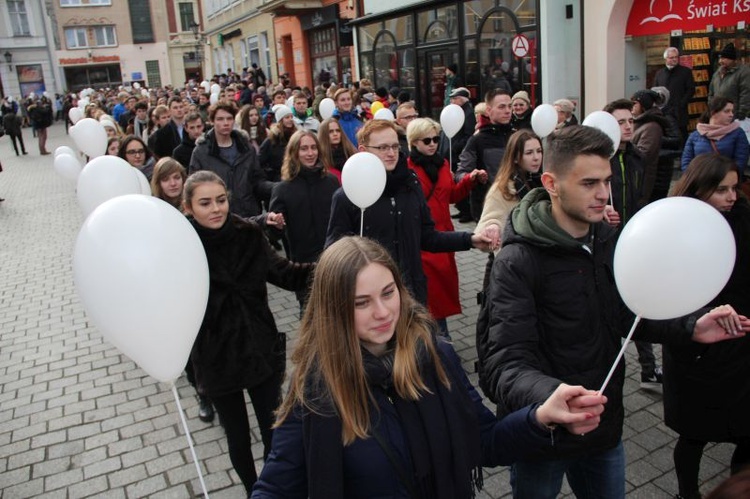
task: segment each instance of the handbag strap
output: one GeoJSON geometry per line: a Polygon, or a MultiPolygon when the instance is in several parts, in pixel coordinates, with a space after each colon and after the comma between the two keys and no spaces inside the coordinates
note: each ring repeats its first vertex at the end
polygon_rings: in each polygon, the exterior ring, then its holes
{"type": "Polygon", "coordinates": [[[710,143],[712,148],[715,153],[720,154],[717,147],[716,142],[717,141],[713,139],[709,139],[710,143]]]}
{"type": "Polygon", "coordinates": [[[406,488],[411,498],[416,499],[420,499],[420,495],[417,493],[416,486],[407,474],[404,469],[403,463],[399,463],[389,443],[385,441],[381,435],[373,429],[372,435],[380,446],[396,472],[399,479],[406,488]]]}

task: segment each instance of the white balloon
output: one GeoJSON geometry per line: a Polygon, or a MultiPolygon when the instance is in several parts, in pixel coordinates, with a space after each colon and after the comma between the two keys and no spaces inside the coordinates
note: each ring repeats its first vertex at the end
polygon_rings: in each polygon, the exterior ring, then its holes
{"type": "Polygon", "coordinates": [[[604,111],[594,111],[586,117],[582,123],[582,125],[596,128],[608,135],[613,142],[613,154],[618,150],[620,142],[621,134],[620,127],[616,119],[612,114],[604,111]]]}
{"type": "Polygon", "coordinates": [[[132,168],[139,181],[140,191],[141,194],[150,196],[152,193],[151,186],[147,178],[141,171],[136,168],[132,168]]]}
{"type": "Polygon", "coordinates": [[[463,110],[459,105],[454,104],[446,105],[441,112],[440,119],[440,123],[444,133],[449,138],[454,137],[463,127],[465,119],[465,114],[463,110]]]}
{"type": "Polygon", "coordinates": [[[211,95],[212,94],[217,94],[221,92],[221,88],[219,84],[215,83],[210,86],[211,95]]]}
{"type": "Polygon", "coordinates": [[[147,97],[149,94],[148,90],[144,88],[142,89],[141,90],[141,95],[145,97],[147,97]]]}
{"type": "Polygon", "coordinates": [[[195,230],[180,212],[164,201],[151,196],[129,195],[110,200],[102,204],[86,219],[77,237],[73,258],[74,283],[88,316],[106,339],[153,377],[163,382],[174,381],[183,371],[201,324],[208,300],[209,276],[205,252],[195,230]]]}
{"type": "Polygon", "coordinates": [[[320,101],[319,107],[319,113],[322,119],[327,119],[332,116],[335,109],[335,102],[330,98],[325,98],[320,101]]]}
{"type": "Polygon", "coordinates": [[[134,168],[127,161],[117,156],[107,155],[95,158],[88,163],[79,176],[77,186],[77,193],[78,203],[85,217],[91,214],[99,205],[112,198],[129,194],[142,194],[141,183],[137,175],[133,172],[134,168]]]}
{"type": "Polygon", "coordinates": [[[201,82],[200,86],[207,92],[209,92],[211,87],[211,84],[206,80],[205,80],[201,82]]]}
{"type": "Polygon", "coordinates": [[[614,275],[619,292],[627,306],[640,317],[651,319],[669,319],[684,316],[704,306],[717,296],[726,284],[733,270],[736,253],[735,241],[730,227],[719,211],[703,201],[685,197],[670,197],[649,204],[634,215],[624,227],[619,237],[614,257],[614,275]]]}
{"type": "Polygon", "coordinates": [[[132,85],[134,89],[138,90],[141,86],[139,82],[134,82],[133,85],[132,85]]]}
{"type": "Polygon", "coordinates": [[[558,115],[554,106],[549,104],[541,104],[534,109],[531,118],[531,122],[532,128],[537,135],[541,138],[548,136],[556,128],[558,115]]]}
{"type": "Polygon", "coordinates": [[[82,170],[81,162],[74,156],[66,153],[57,154],[56,152],[53,164],[56,172],[65,178],[72,181],[76,181],[82,170]]]}
{"type": "Polygon", "coordinates": [[[211,95],[210,93],[209,101],[211,105],[212,105],[216,104],[219,100],[219,94],[217,93],[212,93],[211,95]]]}
{"type": "Polygon", "coordinates": [[[342,187],[348,199],[359,208],[364,209],[372,205],[380,196],[385,188],[386,178],[386,169],[379,157],[369,152],[360,152],[353,155],[346,161],[342,170],[342,187]]]}
{"type": "Polygon", "coordinates": [[[106,153],[108,137],[105,128],[99,121],[92,118],[82,118],[74,127],[69,130],[69,134],[73,139],[78,149],[91,158],[95,158],[103,155],[106,153]]]}
{"type": "Polygon", "coordinates": [[[74,157],[74,158],[78,158],[78,154],[75,150],[68,146],[60,146],[55,149],[54,154],[55,159],[58,155],[63,154],[68,154],[74,157]]]}
{"type": "Polygon", "coordinates": [[[386,108],[384,108],[379,110],[374,114],[373,119],[383,120],[390,121],[394,121],[395,117],[390,109],[386,108]]]}

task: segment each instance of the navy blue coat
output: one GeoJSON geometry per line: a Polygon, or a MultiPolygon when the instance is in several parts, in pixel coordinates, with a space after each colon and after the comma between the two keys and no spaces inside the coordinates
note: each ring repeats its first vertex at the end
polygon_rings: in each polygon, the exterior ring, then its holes
{"type": "MultiPolygon", "coordinates": [[[[515,412],[500,421],[484,406],[480,396],[471,384],[461,367],[460,360],[450,344],[438,341],[438,347],[447,363],[446,370],[453,386],[460,387],[467,391],[474,405],[479,423],[477,430],[481,435],[483,466],[506,465],[523,458],[536,449],[552,446],[549,433],[540,429],[531,421],[532,406],[515,412]]],[[[252,499],[280,498],[306,498],[308,493],[304,443],[304,422],[297,412],[274,431],[272,450],[251,495],[252,499]]],[[[343,454],[344,497],[351,499],[398,498],[410,498],[408,492],[400,481],[390,461],[374,438],[359,439],[344,449],[343,454]]],[[[411,462],[407,441],[393,404],[389,402],[381,388],[372,386],[372,391],[380,413],[371,409],[370,414],[378,418],[378,432],[390,445],[397,455],[407,463],[411,462]]]]}

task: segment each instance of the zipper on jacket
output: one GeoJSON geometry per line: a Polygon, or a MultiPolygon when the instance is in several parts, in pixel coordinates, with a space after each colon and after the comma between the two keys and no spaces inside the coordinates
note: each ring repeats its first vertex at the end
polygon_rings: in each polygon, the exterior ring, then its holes
{"type": "Polygon", "coordinates": [[[394,238],[393,242],[395,251],[395,255],[399,255],[399,249],[398,226],[398,214],[397,210],[395,197],[391,197],[392,213],[394,220],[394,226],[396,227],[396,231],[394,233],[394,238]]]}

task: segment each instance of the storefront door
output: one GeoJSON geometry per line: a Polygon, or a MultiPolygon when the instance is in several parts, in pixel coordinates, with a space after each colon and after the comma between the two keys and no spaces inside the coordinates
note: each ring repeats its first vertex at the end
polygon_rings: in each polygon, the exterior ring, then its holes
{"type": "Polygon", "coordinates": [[[420,73],[420,100],[419,111],[422,116],[430,117],[439,122],[440,114],[444,106],[445,99],[446,77],[445,72],[448,65],[458,63],[458,52],[457,48],[452,49],[448,48],[441,48],[439,49],[429,49],[424,51],[422,57],[422,67],[420,73]]]}

